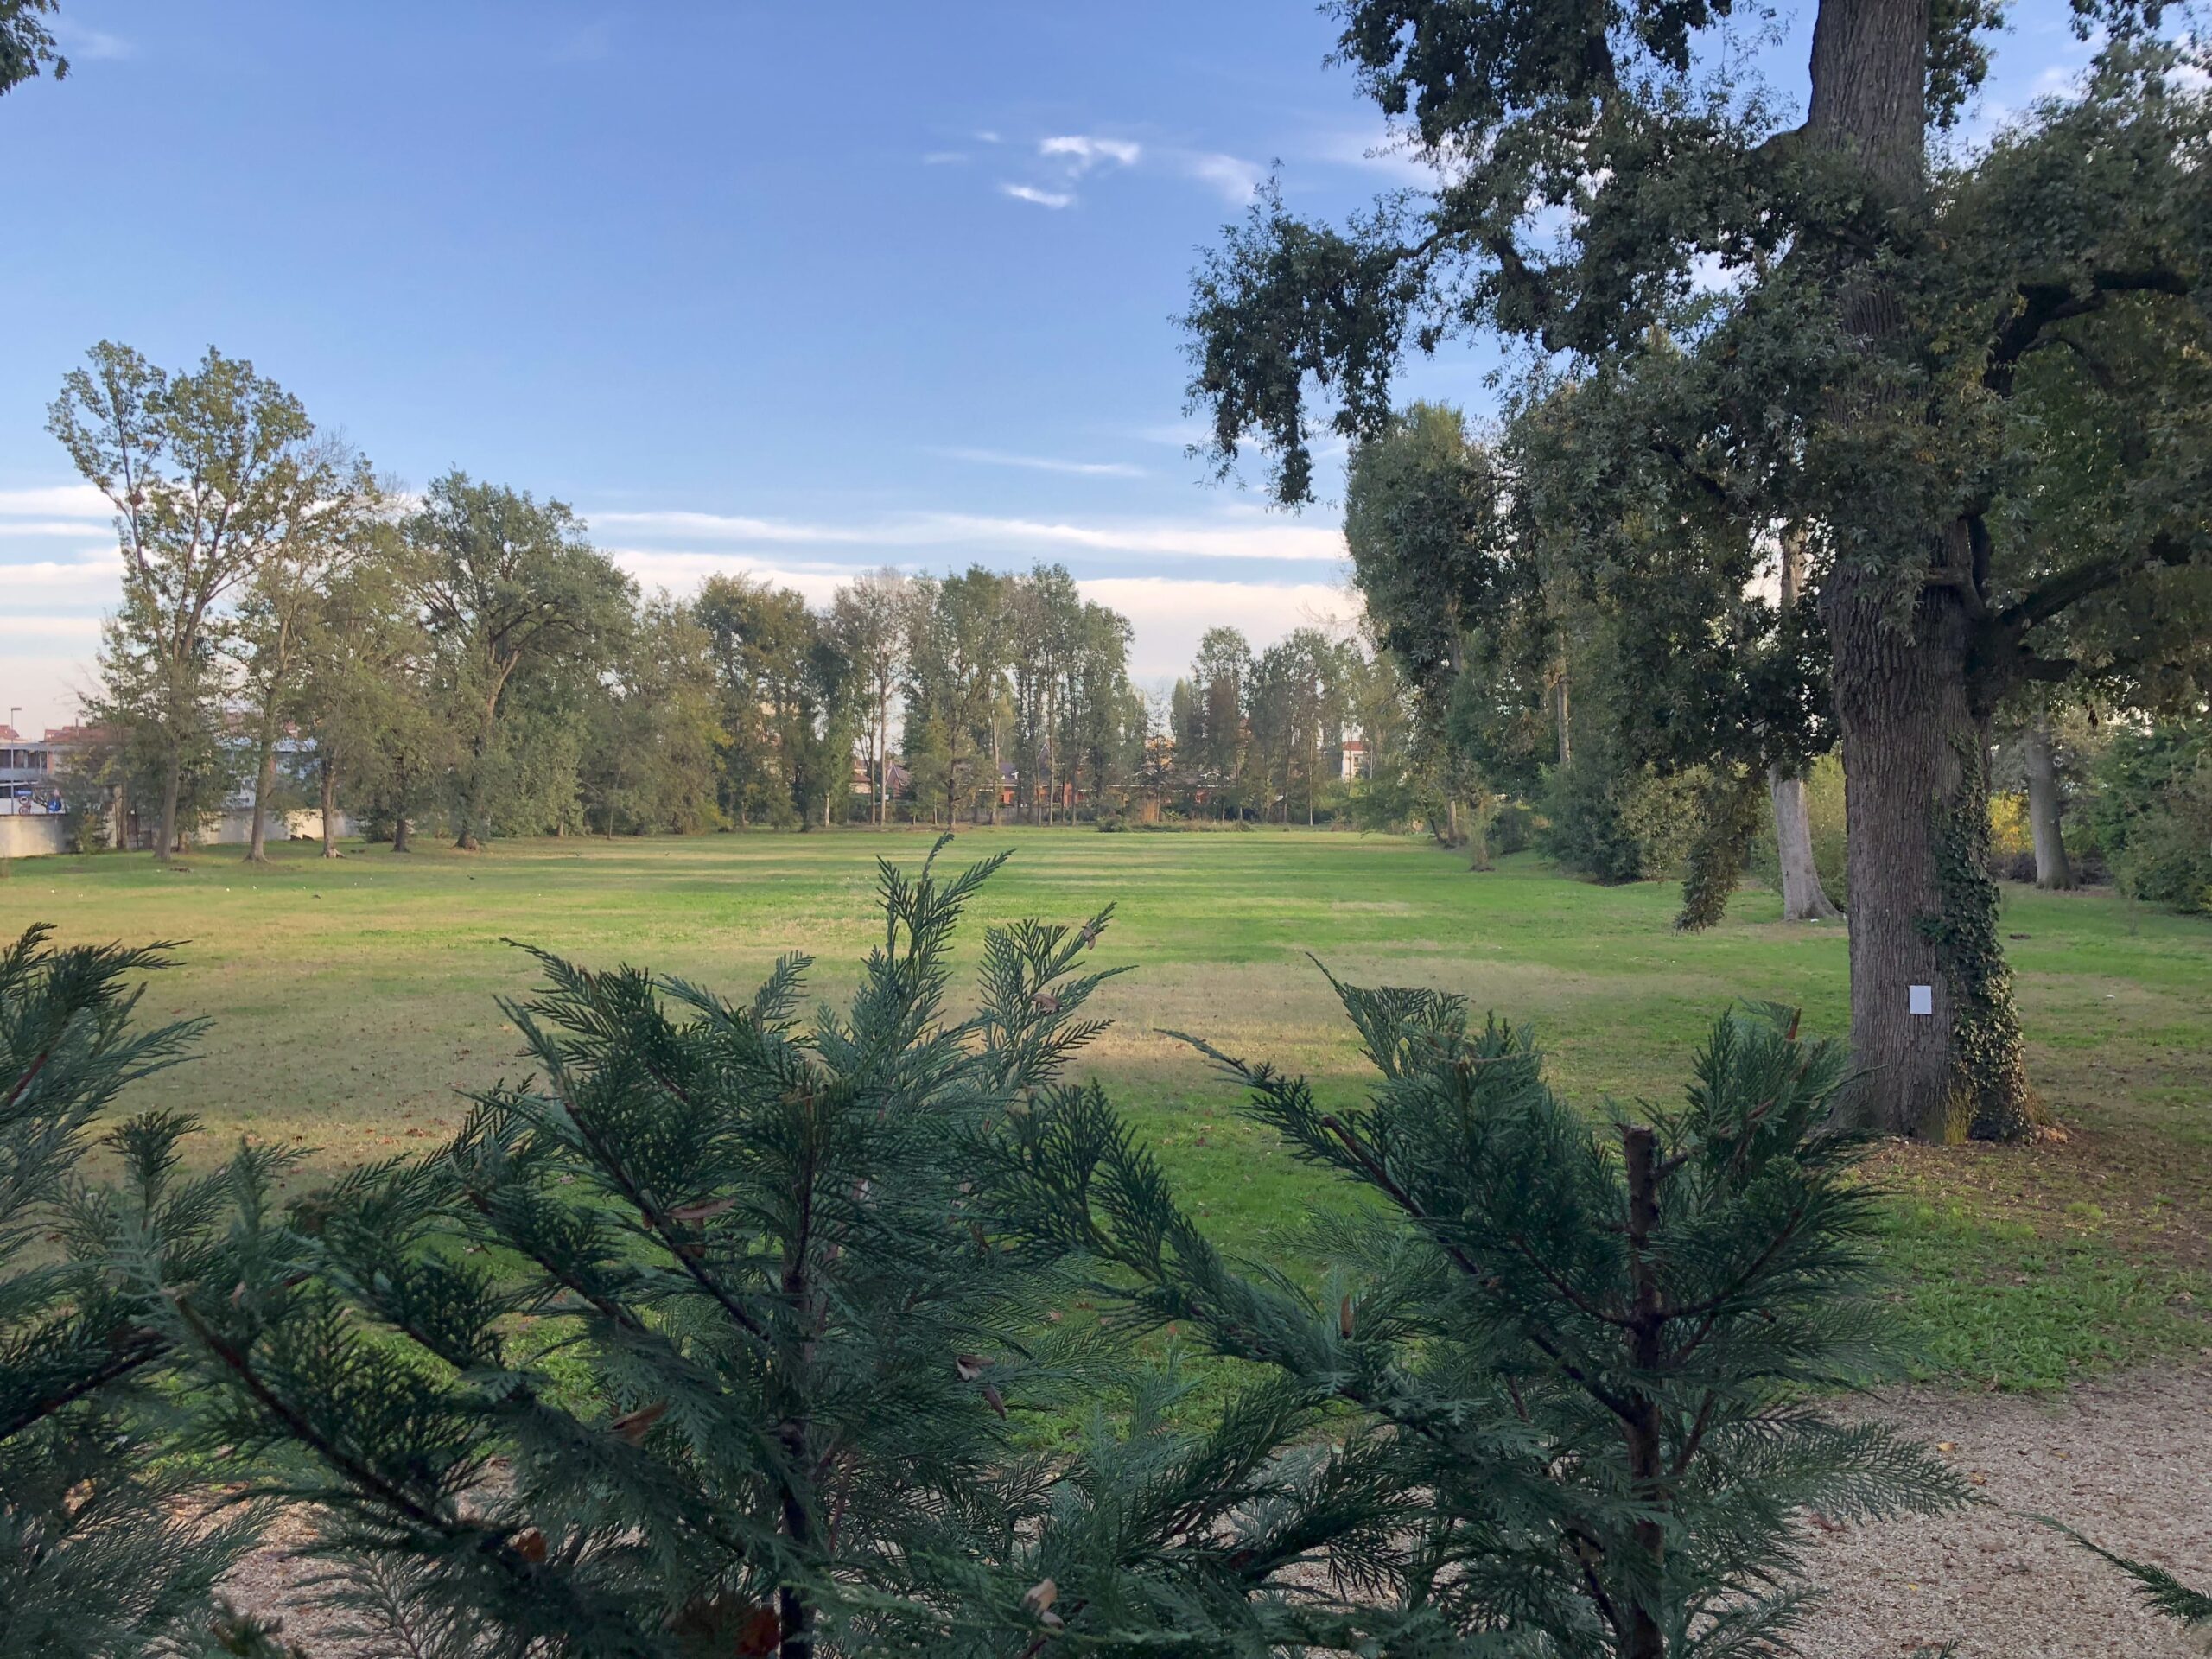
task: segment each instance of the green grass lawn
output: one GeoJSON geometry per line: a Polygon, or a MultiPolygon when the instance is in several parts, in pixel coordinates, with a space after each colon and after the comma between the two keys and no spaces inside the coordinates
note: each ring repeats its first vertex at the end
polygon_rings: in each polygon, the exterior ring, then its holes
{"type": "MultiPolygon", "coordinates": [[[[1840,925],[1783,926],[1771,893],[1740,893],[1726,925],[1699,937],[1671,931],[1677,892],[1662,884],[1607,889],[1560,878],[1530,857],[1481,875],[1420,841],[1292,831],[1163,835],[1004,830],[963,832],[950,857],[1014,848],[968,930],[971,958],[984,921],[1030,914],[1074,920],[1111,900],[1119,911],[1099,956],[1138,965],[1103,995],[1116,1025],[1089,1060],[1228,1243],[1247,1247],[1327,1195],[1236,1109],[1239,1100],[1160,1027],[1187,1029],[1231,1052],[1306,1071],[1323,1090],[1353,1095],[1365,1081],[1345,1024],[1308,950],[1350,981],[1438,985],[1538,1029],[1559,1084],[1573,1098],[1673,1096],[1706,1026],[1737,997],[1801,1005],[1810,1032],[1841,1034],[1847,1021],[1847,950],[1840,925]]],[[[874,860],[919,860],[925,836],[852,833],[499,844],[483,855],[358,849],[334,864],[289,845],[259,871],[219,849],[173,874],[140,855],[17,861],[0,886],[0,931],[51,919],[65,939],[183,939],[182,966],[152,982],[146,1016],[212,1015],[200,1059],[142,1085],[136,1103],[191,1109],[210,1128],[207,1156],[243,1133],[313,1148],[311,1169],[411,1149],[457,1123],[456,1094],[522,1070],[496,998],[531,988],[531,963],[503,936],[597,964],[626,960],[739,993],[788,950],[817,957],[817,990],[841,996],[874,932],[874,860]]],[[[2051,1387],[2079,1370],[2212,1343],[2195,1313],[2212,1222],[2212,925],[2135,907],[2106,893],[2054,895],[2008,888],[2005,918],[2037,1083],[2067,1137],[2024,1147],[1885,1151],[1900,1316],[1929,1372],[2006,1386],[2051,1387]]]]}

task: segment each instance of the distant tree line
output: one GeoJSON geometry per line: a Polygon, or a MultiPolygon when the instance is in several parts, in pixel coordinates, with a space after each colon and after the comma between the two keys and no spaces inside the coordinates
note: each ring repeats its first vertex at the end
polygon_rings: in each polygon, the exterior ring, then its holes
{"type": "MultiPolygon", "coordinates": [[[[300,402],[246,362],[216,352],[174,373],[105,341],[67,378],[48,423],[80,471],[114,505],[124,558],[122,602],[104,626],[98,690],[85,709],[87,740],[65,785],[89,827],[120,790],[163,856],[188,844],[197,825],[235,800],[250,801],[249,859],[263,859],[271,825],[299,804],[320,804],[328,853],[347,814],[403,851],[427,830],[473,849],[494,835],[692,832],[722,827],[802,828],[860,818],[1052,823],[1090,815],[1144,785],[1156,713],[1129,681],[1128,619],[1083,595],[1064,567],[914,577],[886,569],[841,586],[825,607],[746,575],[714,575],[689,598],[640,594],[567,505],[452,471],[412,497],[310,421],[300,402]]],[[[1302,637],[1262,657],[1257,752],[1279,791],[1312,775],[1339,677],[1302,637]]]]}

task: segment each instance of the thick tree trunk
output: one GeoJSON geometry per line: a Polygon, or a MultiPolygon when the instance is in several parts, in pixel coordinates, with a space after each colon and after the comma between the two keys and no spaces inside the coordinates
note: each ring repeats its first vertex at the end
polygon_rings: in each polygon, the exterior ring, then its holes
{"type": "Polygon", "coordinates": [[[337,846],[337,810],[335,804],[335,767],[326,760],[320,765],[321,836],[321,857],[334,860],[340,856],[337,846]]]}
{"type": "Polygon", "coordinates": [[[1843,913],[1830,899],[1823,888],[1814,856],[1803,778],[1787,772],[1778,763],[1769,768],[1769,783],[1785,921],[1839,918],[1843,913]]]}
{"type": "MultiPolygon", "coordinates": [[[[1986,720],[1968,698],[1966,655],[1972,630],[1957,588],[1927,586],[1907,621],[1897,619],[1878,581],[1846,564],[1831,576],[1821,605],[1830,643],[1837,715],[1842,734],[1847,796],[1852,1039],[1855,1061],[1866,1075],[1866,1111],[1879,1128],[1929,1141],[2012,1137],[2031,1125],[2031,1105],[2007,966],[1997,943],[1997,890],[1988,874],[1988,737],[1986,720]]],[[[1954,568],[1965,556],[1963,529],[1953,539],[1954,568]]]]}
{"type": "Polygon", "coordinates": [[[2029,726],[2022,739],[2022,756],[2026,777],[2029,814],[2037,887],[2052,890],[2071,890],[2076,884],[2063,841],[2061,798],[2049,725],[2038,720],[2029,726]]]}
{"type": "MultiPolygon", "coordinates": [[[[1863,1109],[1879,1127],[1926,1139],[2015,1136],[2032,1122],[2020,1035],[1997,930],[1997,889],[1987,871],[1987,707],[1969,688],[1970,594],[1986,605],[1985,578],[1964,520],[1926,526],[1927,578],[1917,594],[1897,593],[1895,556],[1913,554],[1913,526],[1888,517],[1836,527],[1839,554],[1821,596],[1847,773],[1853,1047],[1868,1089],[1863,1109]]],[[[1814,152],[1834,160],[1873,213],[1907,226],[1926,200],[1927,74],[1931,0],[1821,0],[1814,27],[1806,136],[1814,152]]],[[[1910,372],[1917,355],[1905,302],[1880,264],[1872,259],[1836,276],[1837,321],[1867,357],[1910,372]]],[[[1876,373],[1833,393],[1831,416],[1848,429],[1924,418],[1876,373]]]]}
{"type": "Polygon", "coordinates": [[[274,790],[276,768],[273,735],[266,721],[259,743],[259,758],[255,776],[255,788],[251,810],[248,849],[245,857],[249,863],[266,863],[266,829],[268,802],[274,790]]]}
{"type": "Polygon", "coordinates": [[[393,843],[392,849],[395,853],[411,853],[411,826],[408,816],[403,812],[395,815],[393,843]]]}

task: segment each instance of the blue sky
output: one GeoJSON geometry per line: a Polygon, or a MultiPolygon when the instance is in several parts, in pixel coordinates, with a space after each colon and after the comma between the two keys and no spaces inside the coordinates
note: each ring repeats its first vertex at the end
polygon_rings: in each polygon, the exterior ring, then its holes
{"type": "MultiPolygon", "coordinates": [[[[380,0],[373,5],[65,0],[60,29],[75,72],[0,98],[0,313],[13,323],[0,390],[0,697],[31,728],[71,715],[115,581],[111,532],[43,427],[45,404],[89,343],[107,336],[179,365],[211,344],[251,359],[411,486],[451,466],[569,501],[645,584],[685,590],[711,569],[749,569],[822,598],[842,575],[887,561],[914,569],[1056,558],[1136,622],[1139,676],[1172,675],[1205,626],[1233,621],[1262,641],[1313,615],[1350,616],[1333,512],[1273,514],[1183,458],[1181,310],[1192,259],[1275,163],[1297,208],[1336,216],[1408,176],[1344,72],[1326,67],[1328,19],[1297,0],[743,4],[380,0]]],[[[2085,57],[2051,0],[2037,0],[2003,40],[1983,121],[2059,83],[2085,57]]],[[[1408,391],[1484,405],[1486,361],[1459,353],[1414,373],[1408,391]]],[[[1802,29],[1767,54],[1783,87],[1802,80],[1802,29]]]]}

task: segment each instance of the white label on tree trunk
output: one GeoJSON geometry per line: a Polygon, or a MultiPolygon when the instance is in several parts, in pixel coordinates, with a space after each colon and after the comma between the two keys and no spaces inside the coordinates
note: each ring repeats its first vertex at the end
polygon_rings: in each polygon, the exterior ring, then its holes
{"type": "Polygon", "coordinates": [[[1915,1015],[1933,1015],[1933,988],[1931,985],[1915,984],[1909,987],[1909,1014],[1915,1015]]]}

